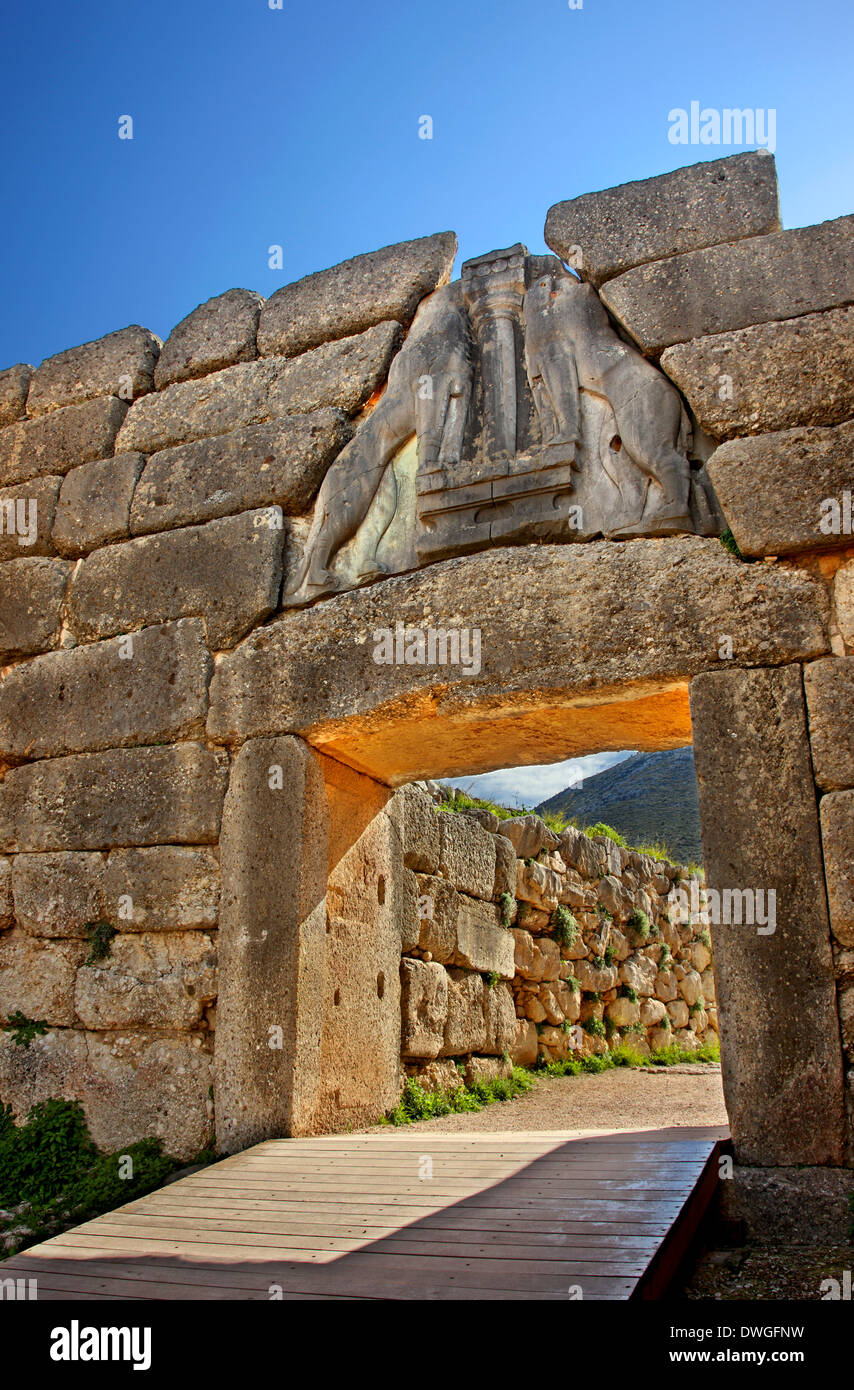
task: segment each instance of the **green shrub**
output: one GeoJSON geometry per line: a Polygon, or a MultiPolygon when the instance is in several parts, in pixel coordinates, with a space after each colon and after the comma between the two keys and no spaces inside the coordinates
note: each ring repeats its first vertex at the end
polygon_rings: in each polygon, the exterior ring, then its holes
{"type": "Polygon", "coordinates": [[[27,1048],[36,1036],[43,1035],[49,1031],[50,1024],[43,1020],[33,1020],[24,1015],[19,1009],[8,1015],[7,1021],[2,1025],[4,1031],[9,1032],[15,1044],[27,1048]]]}
{"type": "Polygon", "coordinates": [[[384,1123],[398,1126],[451,1113],[469,1113],[478,1111],[486,1105],[498,1101],[505,1101],[530,1090],[534,1083],[533,1074],[524,1068],[514,1067],[510,1077],[476,1082],[471,1088],[463,1084],[452,1090],[426,1091],[414,1076],[407,1079],[400,1100],[385,1118],[384,1123]]]}
{"type": "Polygon", "coordinates": [[[707,949],[711,950],[712,946],[711,935],[709,929],[705,928],[698,933],[697,940],[703,944],[707,949]]]}
{"type": "Polygon", "coordinates": [[[594,1017],[589,1019],[582,1025],[585,1031],[591,1036],[604,1037],[606,1033],[605,1025],[602,1020],[594,1017]]]}
{"type": "Polygon", "coordinates": [[[592,957],[590,962],[593,968],[597,970],[603,970],[606,966],[606,961],[604,956],[597,956],[592,957]]]}
{"type": "Polygon", "coordinates": [[[503,891],[499,897],[499,903],[502,927],[509,928],[515,919],[517,915],[518,906],[515,897],[508,891],[503,891]]]}
{"type": "Polygon", "coordinates": [[[637,990],[633,987],[624,984],[620,986],[619,995],[626,998],[633,1003],[638,1003],[638,995],[637,990]]]}
{"type": "Polygon", "coordinates": [[[627,924],[636,934],[642,940],[648,940],[650,933],[650,921],[648,916],[642,909],[634,909],[630,915],[627,924]]]}
{"type": "Polygon", "coordinates": [[[84,929],[90,945],[90,953],[85,962],[86,965],[91,965],[109,957],[112,940],[117,933],[115,928],[110,924],[104,921],[84,923],[84,929]]]}
{"type": "Polygon", "coordinates": [[[722,545],[738,559],[743,561],[744,558],[732,533],[731,529],[728,528],[721,533],[719,539],[722,545]]]}
{"type": "Polygon", "coordinates": [[[624,836],[612,827],[602,822],[597,823],[584,828],[584,833],[590,837],[597,836],[603,836],[611,840],[620,847],[628,848],[627,842],[624,836]]]}
{"type": "Polygon", "coordinates": [[[570,989],[574,993],[579,993],[581,989],[580,981],[574,975],[570,975],[565,978],[564,982],[570,989]]]}
{"type": "Polygon", "coordinates": [[[574,945],[580,933],[579,924],[571,912],[565,906],[559,905],[552,915],[550,924],[553,929],[555,937],[561,947],[570,948],[574,945]]]}

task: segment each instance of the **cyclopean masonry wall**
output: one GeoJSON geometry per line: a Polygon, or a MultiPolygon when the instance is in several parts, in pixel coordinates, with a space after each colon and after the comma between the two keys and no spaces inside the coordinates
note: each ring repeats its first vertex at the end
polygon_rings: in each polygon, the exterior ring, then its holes
{"type": "Polygon", "coordinates": [[[411,880],[403,870],[399,784],[616,748],[696,747],[707,880],[713,889],[777,892],[776,932],[722,921],[712,927],[726,1099],[738,1158],[751,1165],[852,1165],[854,1038],[851,711],[854,563],[851,527],[852,219],[781,232],[772,158],[757,152],[560,204],[548,214],[549,257],[529,256],[522,245],[474,259],[450,282],[456,240],[447,233],[368,254],[262,298],[236,289],[194,310],[163,344],[138,326],[0,377],[0,1008],[48,1025],[26,1048],[0,1036],[0,1094],[20,1114],[44,1095],[79,1096],[99,1144],[117,1146],[152,1132],[175,1154],[190,1155],[216,1131],[222,1148],[374,1118],[395,1101],[400,1075],[400,972],[411,880]],[[87,922],[116,928],[108,956],[90,959],[87,922]],[[746,560],[719,543],[729,526],[746,560]],[[471,660],[452,659],[464,635],[471,660]]]}

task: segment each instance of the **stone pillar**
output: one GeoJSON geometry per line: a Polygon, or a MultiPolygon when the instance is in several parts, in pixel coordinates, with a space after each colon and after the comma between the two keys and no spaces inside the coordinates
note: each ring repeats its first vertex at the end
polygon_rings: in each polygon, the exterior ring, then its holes
{"type": "Polygon", "coordinates": [[[481,349],[485,419],[484,437],[486,455],[489,460],[512,459],[516,453],[517,411],[516,367],[516,337],[525,289],[525,248],[518,244],[508,250],[493,252],[466,262],[461,269],[464,296],[481,349]]]}
{"type": "Polygon", "coordinates": [[[215,1094],[217,1147],[232,1153],[267,1138],[309,1133],[315,1109],[320,1052],[329,832],[326,793],[319,761],[305,743],[294,737],[258,737],[243,745],[233,765],[223,813],[221,848],[222,890],[219,938],[220,975],[215,1052],[215,1094]]]}
{"type": "Polygon", "coordinates": [[[730,900],[729,920],[711,924],[721,1037],[724,1091],[737,1158],[742,1163],[764,1165],[842,1164],[844,1153],[844,1110],[842,1056],[815,792],[807,733],[801,666],[712,672],[697,675],[691,686],[691,708],[707,887],[740,891],[742,908],[744,890],[764,889],[776,891],[776,926],[772,933],[736,922],[735,899],[730,900]]]}

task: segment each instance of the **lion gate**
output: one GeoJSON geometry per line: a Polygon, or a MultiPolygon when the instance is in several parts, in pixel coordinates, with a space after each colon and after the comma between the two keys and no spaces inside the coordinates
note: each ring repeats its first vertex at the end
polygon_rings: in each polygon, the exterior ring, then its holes
{"type": "Polygon", "coordinates": [[[0,691],[0,1010],[45,1024],[27,1048],[0,1034],[0,1096],[21,1114],[47,1094],[82,1099],[95,1140],[113,1148],[152,1132],[175,1154],[193,1154],[213,1132],[226,1152],[271,1135],[299,1135],[377,1119],[400,1089],[400,956],[426,831],[399,785],[611,749],[695,747],[707,882],[719,892],[776,894],[775,930],[726,919],[712,926],[726,1102],[742,1165],[851,1167],[854,1157],[854,889],[850,867],[854,842],[854,541],[850,532],[854,422],[852,218],[782,232],[772,156],[758,151],[557,204],[545,223],[552,256],[529,255],[522,244],[467,261],[452,282],[456,238],[446,233],[373,252],[283,288],[269,299],[234,289],[193,311],[163,344],[139,327],[0,375],[0,646],[5,664],[0,691]],[[88,938],[99,921],[116,932],[101,959],[88,938]]]}

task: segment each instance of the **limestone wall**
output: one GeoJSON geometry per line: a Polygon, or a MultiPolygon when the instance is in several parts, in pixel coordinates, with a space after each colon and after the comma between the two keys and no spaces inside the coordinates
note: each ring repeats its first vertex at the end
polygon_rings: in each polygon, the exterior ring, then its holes
{"type": "Polygon", "coordinates": [[[459,1062],[469,1080],[506,1073],[513,1062],[526,1065],[582,1053],[603,1053],[623,1043],[643,1054],[673,1043],[692,1050],[718,1033],[710,933],[687,909],[693,893],[701,902],[701,885],[686,868],[623,849],[607,838],[569,829],[558,836],[532,815],[500,821],[490,811],[451,812],[431,804],[426,792],[410,786],[402,793],[407,833],[404,858],[418,905],[419,939],[402,958],[402,1053],[406,1072],[431,1089],[459,1084],[459,1062]],[[684,908],[673,892],[681,888],[686,895],[684,908]]]}

